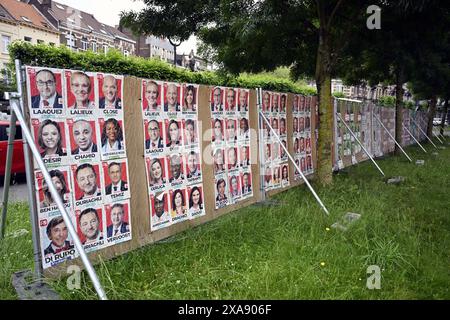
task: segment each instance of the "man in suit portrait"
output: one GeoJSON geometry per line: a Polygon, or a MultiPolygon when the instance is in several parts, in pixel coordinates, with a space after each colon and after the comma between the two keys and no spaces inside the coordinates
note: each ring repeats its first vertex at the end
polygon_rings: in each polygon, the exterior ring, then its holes
{"type": "Polygon", "coordinates": [[[56,90],[56,78],[53,72],[47,69],[42,69],[36,73],[36,86],[40,95],[32,96],[31,99],[32,108],[55,108],[59,109],[63,107],[62,102],[62,97],[56,90]]]}
{"type": "Polygon", "coordinates": [[[45,256],[58,253],[69,250],[73,249],[75,247],[67,240],[68,236],[68,231],[65,223],[62,217],[59,216],[52,219],[48,224],[46,229],[46,233],[48,237],[51,242],[48,247],[44,251],[45,256]]]}
{"type": "Polygon", "coordinates": [[[79,225],[81,232],[86,238],[82,245],[85,245],[103,240],[103,233],[101,232],[100,225],[101,222],[99,218],[97,210],[93,208],[87,208],[80,213],[79,220],[79,225]]]}
{"type": "Polygon", "coordinates": [[[211,111],[223,111],[223,105],[221,99],[221,90],[219,87],[215,87],[213,91],[213,101],[211,104],[211,111]]]}
{"type": "Polygon", "coordinates": [[[86,163],[77,167],[75,174],[75,178],[78,186],[81,191],[83,191],[83,195],[76,200],[81,200],[97,196],[101,196],[101,191],[97,184],[97,175],[92,164],[86,163]]]}
{"type": "Polygon", "coordinates": [[[187,164],[189,172],[187,176],[187,178],[191,178],[200,177],[201,175],[201,173],[199,169],[198,168],[198,163],[199,163],[197,154],[193,151],[191,151],[188,156],[187,159],[187,164]]]}
{"type": "Polygon", "coordinates": [[[251,192],[252,191],[250,183],[250,174],[247,172],[243,174],[242,179],[242,194],[247,194],[251,192]]]}
{"type": "Polygon", "coordinates": [[[117,96],[118,88],[117,81],[112,75],[106,75],[103,80],[102,90],[104,97],[100,98],[99,103],[99,109],[121,109],[121,99],[117,96]]]}
{"type": "Polygon", "coordinates": [[[250,165],[249,154],[249,147],[247,146],[242,146],[240,150],[241,152],[241,157],[240,166],[243,167],[247,167],[250,165]]]}
{"type": "Polygon", "coordinates": [[[108,176],[109,176],[111,180],[111,184],[107,185],[105,189],[106,193],[106,195],[109,195],[122,192],[128,190],[128,185],[126,181],[121,180],[122,175],[121,168],[121,164],[116,162],[111,162],[108,166],[108,176]]]}
{"type": "Polygon", "coordinates": [[[129,225],[128,223],[124,221],[125,213],[124,205],[120,203],[117,203],[112,206],[110,214],[112,224],[107,227],[107,236],[108,238],[129,232],[130,230],[129,225]]]}
{"type": "Polygon", "coordinates": [[[170,84],[167,86],[166,97],[166,101],[167,101],[164,106],[164,111],[167,112],[176,112],[180,111],[180,106],[178,102],[178,97],[177,86],[174,84],[170,84]]]}
{"type": "Polygon", "coordinates": [[[93,153],[98,151],[97,145],[93,141],[93,129],[88,121],[80,119],[80,120],[75,121],[72,128],[72,132],[74,140],[77,146],[73,151],[72,149],[72,155],[85,154],[93,153]]]}
{"type": "Polygon", "coordinates": [[[172,155],[170,158],[170,175],[169,182],[180,182],[184,180],[184,176],[182,172],[182,161],[180,156],[178,155],[172,155]]]}
{"type": "Polygon", "coordinates": [[[149,121],[148,126],[148,133],[149,137],[150,138],[145,141],[145,148],[149,150],[153,150],[163,148],[164,146],[161,135],[159,125],[157,121],[157,120],[152,119],[154,120],[149,121]]]}

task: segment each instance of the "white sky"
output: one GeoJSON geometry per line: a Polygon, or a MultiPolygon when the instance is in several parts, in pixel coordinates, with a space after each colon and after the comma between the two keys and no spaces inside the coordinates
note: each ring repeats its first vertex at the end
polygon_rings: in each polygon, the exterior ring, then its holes
{"type": "MultiPolygon", "coordinates": [[[[120,17],[119,16],[122,11],[127,11],[131,10],[138,11],[145,6],[143,2],[139,0],[138,1],[126,0],[57,0],[56,2],[71,6],[71,7],[93,14],[97,20],[108,25],[115,26],[119,24],[120,17]]],[[[196,38],[192,36],[188,41],[182,43],[177,49],[177,54],[189,54],[192,48],[196,53],[196,38]]]]}

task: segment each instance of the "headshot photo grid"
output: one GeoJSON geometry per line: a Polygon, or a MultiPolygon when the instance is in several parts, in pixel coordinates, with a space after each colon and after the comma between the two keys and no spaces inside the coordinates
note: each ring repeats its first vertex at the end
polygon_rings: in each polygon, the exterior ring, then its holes
{"type": "MultiPolygon", "coordinates": [[[[33,137],[55,186],[61,197],[86,251],[91,252],[131,239],[131,215],[129,203],[130,193],[128,186],[128,166],[127,162],[123,112],[123,76],[59,69],[32,67],[27,66],[26,72],[28,103],[33,137]]],[[[38,208],[43,267],[45,269],[78,256],[66,226],[44,179],[42,173],[35,164],[35,183],[38,208]]]]}
{"type": "Polygon", "coordinates": [[[213,162],[215,197],[215,209],[219,209],[237,203],[253,196],[253,183],[251,169],[250,133],[249,120],[249,90],[226,87],[212,87],[210,93],[211,127],[211,149],[213,162]]]}
{"type": "MultiPolygon", "coordinates": [[[[264,188],[266,191],[279,189],[290,186],[289,175],[289,166],[287,154],[282,147],[279,141],[264,120],[263,123],[263,134],[264,138],[263,142],[264,158],[260,160],[264,162],[264,188]]],[[[287,119],[286,115],[287,107],[287,94],[267,91],[263,91],[263,99],[261,109],[272,127],[281,140],[281,142],[287,149],[287,119]]]]}
{"type": "Polygon", "coordinates": [[[151,230],[155,231],[169,226],[173,224],[202,216],[206,214],[204,205],[203,182],[201,167],[201,151],[198,117],[198,85],[183,84],[150,80],[142,80],[142,108],[145,140],[144,147],[150,212],[151,230]]]}

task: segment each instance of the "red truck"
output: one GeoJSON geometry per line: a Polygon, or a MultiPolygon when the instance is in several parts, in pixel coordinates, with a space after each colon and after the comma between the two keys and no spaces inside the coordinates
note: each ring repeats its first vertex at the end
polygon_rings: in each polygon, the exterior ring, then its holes
{"type": "MultiPolygon", "coordinates": [[[[18,122],[16,128],[16,133],[14,142],[13,147],[14,148],[12,166],[12,175],[17,174],[21,174],[25,173],[25,165],[23,147],[22,135],[22,131],[18,122]]],[[[4,177],[5,173],[6,165],[8,142],[10,121],[0,121],[0,176],[4,177]]]]}

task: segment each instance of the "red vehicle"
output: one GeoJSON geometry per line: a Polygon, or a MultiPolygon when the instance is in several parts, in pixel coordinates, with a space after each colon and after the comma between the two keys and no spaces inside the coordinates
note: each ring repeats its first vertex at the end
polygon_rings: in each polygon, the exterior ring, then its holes
{"type": "MultiPolygon", "coordinates": [[[[23,147],[22,135],[22,131],[20,126],[17,121],[15,140],[13,146],[14,150],[13,154],[12,169],[11,174],[21,174],[25,173],[25,165],[23,147]]],[[[8,142],[10,121],[0,121],[0,176],[4,177],[5,173],[6,165],[8,142]]]]}

